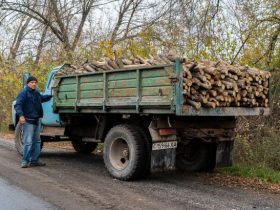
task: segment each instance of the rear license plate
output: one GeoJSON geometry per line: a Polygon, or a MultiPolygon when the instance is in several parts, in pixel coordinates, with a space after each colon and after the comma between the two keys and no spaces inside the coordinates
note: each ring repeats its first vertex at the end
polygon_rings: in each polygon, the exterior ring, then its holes
{"type": "Polygon", "coordinates": [[[153,143],[152,150],[160,150],[173,148],[177,148],[177,141],[174,141],[170,142],[165,142],[153,143]]]}

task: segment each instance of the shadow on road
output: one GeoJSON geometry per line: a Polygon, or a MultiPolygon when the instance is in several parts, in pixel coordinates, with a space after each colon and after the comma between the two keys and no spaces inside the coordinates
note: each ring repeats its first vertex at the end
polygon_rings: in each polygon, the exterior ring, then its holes
{"type": "MultiPolygon", "coordinates": [[[[101,153],[82,154],[72,151],[47,151],[41,153],[41,157],[43,158],[47,158],[49,160],[55,160],[59,159],[59,162],[65,162],[65,163],[69,162],[80,165],[78,166],[90,170],[94,170],[96,174],[96,170],[100,170],[100,169],[104,172],[106,169],[103,161],[103,157],[101,153]]],[[[194,180],[201,176],[204,173],[199,173],[185,172],[177,170],[173,170],[171,171],[152,171],[151,175],[147,178],[139,181],[140,182],[148,182],[152,181],[157,182],[162,182],[166,183],[173,182],[169,179],[176,180],[179,182],[186,179],[194,179],[194,180]]]]}

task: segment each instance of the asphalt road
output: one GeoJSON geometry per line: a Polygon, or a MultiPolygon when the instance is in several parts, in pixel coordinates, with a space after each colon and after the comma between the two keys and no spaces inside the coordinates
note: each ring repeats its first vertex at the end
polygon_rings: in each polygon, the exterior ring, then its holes
{"type": "Polygon", "coordinates": [[[4,180],[0,178],[0,202],[1,206],[0,208],[4,210],[40,210],[49,210],[56,209],[55,207],[48,203],[35,196],[30,193],[25,191],[20,188],[10,184],[4,180]]]}
{"type": "MultiPolygon", "coordinates": [[[[163,210],[168,209],[274,209],[280,209],[280,195],[229,186],[227,187],[221,185],[209,182],[205,176],[178,172],[158,173],[153,174],[147,179],[139,181],[127,182],[118,181],[109,176],[104,166],[102,156],[94,154],[88,155],[80,155],[71,150],[57,149],[44,149],[42,155],[41,160],[47,163],[47,167],[36,167],[24,169],[20,169],[20,158],[13,147],[13,144],[0,138],[0,178],[6,180],[2,183],[14,186],[12,190],[26,193],[37,202],[45,208],[62,209],[68,210],[89,209],[159,209],[163,210]]],[[[24,206],[28,204],[22,202],[26,197],[19,196],[11,201],[11,204],[24,206]]],[[[5,204],[4,209],[0,198],[0,210],[7,210],[14,209],[5,204]]]]}

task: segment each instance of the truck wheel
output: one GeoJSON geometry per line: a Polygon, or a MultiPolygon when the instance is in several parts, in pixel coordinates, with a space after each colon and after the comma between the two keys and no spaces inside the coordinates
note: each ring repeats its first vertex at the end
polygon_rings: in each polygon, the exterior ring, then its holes
{"type": "MultiPolygon", "coordinates": [[[[15,130],[15,147],[18,153],[22,156],[23,154],[23,132],[22,125],[19,123],[18,123],[15,130]]],[[[41,151],[43,147],[43,141],[41,141],[41,151]]]]}
{"type": "Polygon", "coordinates": [[[145,167],[142,173],[139,177],[140,178],[145,178],[149,176],[151,171],[151,159],[152,145],[152,141],[149,135],[149,134],[146,133],[143,128],[140,127],[135,125],[135,129],[138,131],[141,136],[141,139],[143,139],[145,143],[146,151],[146,156],[145,167]]]}
{"type": "Polygon", "coordinates": [[[212,164],[213,159],[211,158],[210,158],[212,153],[211,150],[212,149],[211,145],[201,142],[197,140],[192,140],[189,144],[185,145],[178,145],[176,157],[176,165],[179,170],[195,172],[196,171],[207,171],[213,169],[213,162],[212,164]]]}
{"type": "Polygon", "coordinates": [[[72,145],[76,152],[86,154],[88,154],[92,152],[96,149],[97,145],[97,143],[89,142],[83,142],[81,139],[71,140],[72,145]]]}
{"type": "Polygon", "coordinates": [[[211,143],[213,144],[207,145],[209,146],[208,150],[208,154],[207,163],[203,171],[210,172],[214,170],[216,166],[216,158],[217,144],[211,143]]]}
{"type": "Polygon", "coordinates": [[[23,132],[22,125],[19,123],[18,123],[15,129],[15,147],[17,151],[20,155],[23,155],[23,132]]]}
{"type": "Polygon", "coordinates": [[[141,178],[147,174],[148,146],[146,140],[143,140],[143,133],[139,129],[132,125],[117,125],[110,130],[105,139],[104,146],[104,162],[107,169],[112,176],[120,180],[130,180],[134,179],[141,178]]]}

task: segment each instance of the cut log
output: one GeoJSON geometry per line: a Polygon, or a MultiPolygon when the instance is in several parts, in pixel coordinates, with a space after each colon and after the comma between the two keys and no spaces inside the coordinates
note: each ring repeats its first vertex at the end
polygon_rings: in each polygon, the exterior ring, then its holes
{"type": "Polygon", "coordinates": [[[201,103],[200,102],[196,102],[189,99],[186,99],[186,103],[189,105],[193,106],[195,109],[199,110],[201,107],[201,103]]]}
{"type": "Polygon", "coordinates": [[[173,62],[171,61],[166,57],[162,55],[159,55],[159,56],[161,59],[162,60],[167,64],[173,64],[173,62]]]}
{"type": "Polygon", "coordinates": [[[81,66],[83,66],[83,68],[89,72],[96,72],[96,69],[92,67],[91,66],[89,63],[85,63],[81,66]]]}
{"type": "Polygon", "coordinates": [[[211,67],[207,68],[203,68],[203,71],[208,74],[215,76],[219,73],[218,72],[214,67],[211,67]]]}
{"type": "Polygon", "coordinates": [[[191,79],[189,79],[183,78],[183,83],[187,85],[185,86],[191,87],[193,83],[191,79]]]}
{"type": "Polygon", "coordinates": [[[205,76],[201,75],[198,73],[193,73],[192,76],[201,80],[202,83],[207,81],[207,78],[205,76]]]}
{"type": "Polygon", "coordinates": [[[108,64],[110,66],[114,69],[118,69],[119,68],[115,61],[111,60],[110,58],[106,57],[105,60],[108,64]]]}
{"type": "Polygon", "coordinates": [[[217,95],[217,91],[212,89],[213,90],[209,90],[209,92],[212,97],[216,97],[217,95]]]}
{"type": "Polygon", "coordinates": [[[134,63],[129,59],[122,59],[123,64],[126,65],[132,65],[134,63]]]}
{"type": "Polygon", "coordinates": [[[205,107],[213,108],[217,108],[215,107],[217,106],[215,102],[207,102],[205,105],[205,107]]]}
{"type": "Polygon", "coordinates": [[[220,95],[219,95],[214,98],[218,101],[225,101],[225,100],[224,96],[220,95]]]}
{"type": "Polygon", "coordinates": [[[146,61],[148,60],[146,60],[139,55],[136,55],[136,58],[140,61],[140,65],[141,64],[151,65],[146,61]]]}
{"type": "Polygon", "coordinates": [[[192,79],[192,75],[188,68],[184,65],[183,66],[183,76],[189,78],[187,79],[192,79]]]}
{"type": "Polygon", "coordinates": [[[195,88],[191,87],[190,90],[191,94],[193,95],[198,94],[198,92],[195,88]]]}
{"type": "Polygon", "coordinates": [[[222,82],[219,80],[214,82],[214,86],[222,87],[222,82]]]}
{"type": "Polygon", "coordinates": [[[194,95],[191,95],[191,99],[194,101],[200,102],[201,103],[205,103],[203,104],[207,103],[207,98],[205,96],[198,94],[194,95]]]}
{"type": "Polygon", "coordinates": [[[122,59],[117,58],[116,61],[115,61],[119,68],[122,69],[124,68],[124,63],[123,65],[122,59]]]}

